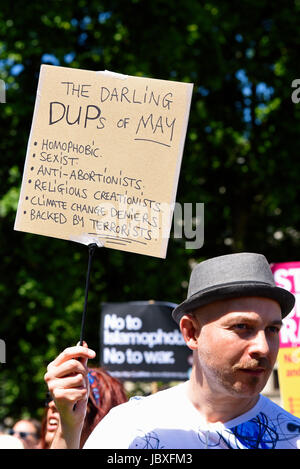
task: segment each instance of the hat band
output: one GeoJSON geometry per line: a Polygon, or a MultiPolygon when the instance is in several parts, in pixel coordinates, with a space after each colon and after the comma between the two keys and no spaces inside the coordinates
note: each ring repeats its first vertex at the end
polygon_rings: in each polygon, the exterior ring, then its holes
{"type": "Polygon", "coordinates": [[[193,299],[193,296],[201,294],[201,295],[207,292],[214,291],[216,291],[225,287],[240,286],[253,286],[255,287],[262,286],[270,288],[277,287],[275,286],[277,285],[259,281],[253,281],[250,280],[246,281],[240,281],[224,283],[210,286],[200,290],[190,295],[187,299],[188,301],[193,299]]]}

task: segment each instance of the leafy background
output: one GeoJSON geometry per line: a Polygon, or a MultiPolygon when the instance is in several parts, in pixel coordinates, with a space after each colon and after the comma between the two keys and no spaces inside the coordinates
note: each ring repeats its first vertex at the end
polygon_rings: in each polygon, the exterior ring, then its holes
{"type": "Polygon", "coordinates": [[[125,74],[195,83],[177,198],[177,202],[205,203],[205,242],[201,249],[185,250],[185,239],[170,239],[166,260],[111,250],[98,250],[94,261],[90,288],[86,336],[90,346],[98,351],[98,328],[101,301],[126,301],[150,299],[180,302],[186,297],[187,282],[193,263],[212,256],[241,251],[261,252],[272,262],[297,260],[300,241],[299,198],[299,140],[300,106],[291,102],[292,81],[300,77],[298,52],[300,43],[299,15],[300,1],[235,0],[230,2],[187,0],[92,0],[37,2],[14,1],[0,3],[0,78],[6,82],[6,104],[0,104],[0,216],[1,220],[0,239],[1,270],[0,275],[1,338],[6,342],[7,364],[0,364],[0,422],[9,417],[18,418],[22,415],[41,416],[45,392],[43,377],[47,364],[65,347],[78,342],[83,307],[87,253],[86,248],[74,243],[18,232],[13,229],[40,67],[42,63],[94,70],[106,69],[125,74]]]}

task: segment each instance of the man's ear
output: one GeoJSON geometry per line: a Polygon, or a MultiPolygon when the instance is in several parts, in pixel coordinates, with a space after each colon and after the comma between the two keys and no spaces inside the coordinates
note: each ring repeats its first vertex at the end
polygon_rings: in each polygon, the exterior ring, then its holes
{"type": "Polygon", "coordinates": [[[200,326],[198,321],[194,315],[192,314],[186,314],[184,315],[183,315],[180,321],[180,329],[184,339],[188,347],[192,350],[196,350],[198,347],[198,340],[200,332],[200,326]]]}

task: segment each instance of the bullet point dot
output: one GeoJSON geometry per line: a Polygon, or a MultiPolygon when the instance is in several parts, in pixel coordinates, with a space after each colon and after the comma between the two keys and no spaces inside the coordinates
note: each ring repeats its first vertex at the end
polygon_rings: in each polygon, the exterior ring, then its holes
{"type": "Polygon", "coordinates": [[[31,167],[31,170],[34,170],[34,167],[31,167]]]}
{"type": "Polygon", "coordinates": [[[34,144],[36,146],[38,142],[35,141],[34,144]]]}
{"type": "Polygon", "coordinates": [[[24,214],[26,214],[26,211],[24,211],[24,214]]]}
{"type": "Polygon", "coordinates": [[[34,152],[32,156],[35,157],[36,155],[34,152]]]}
{"type": "Polygon", "coordinates": [[[29,179],[28,182],[29,183],[33,182],[29,179]]]}
{"type": "Polygon", "coordinates": [[[27,196],[26,195],[25,200],[28,200],[30,198],[27,196]]]}

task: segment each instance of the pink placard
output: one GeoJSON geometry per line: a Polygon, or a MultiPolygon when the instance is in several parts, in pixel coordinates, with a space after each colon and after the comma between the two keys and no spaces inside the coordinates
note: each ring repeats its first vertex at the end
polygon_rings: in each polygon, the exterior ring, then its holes
{"type": "Polygon", "coordinates": [[[276,285],[280,287],[284,288],[294,294],[296,301],[295,306],[291,312],[283,321],[283,326],[280,332],[280,347],[295,347],[300,346],[300,262],[285,262],[283,263],[277,263],[271,264],[271,269],[273,273],[276,285]]]}

